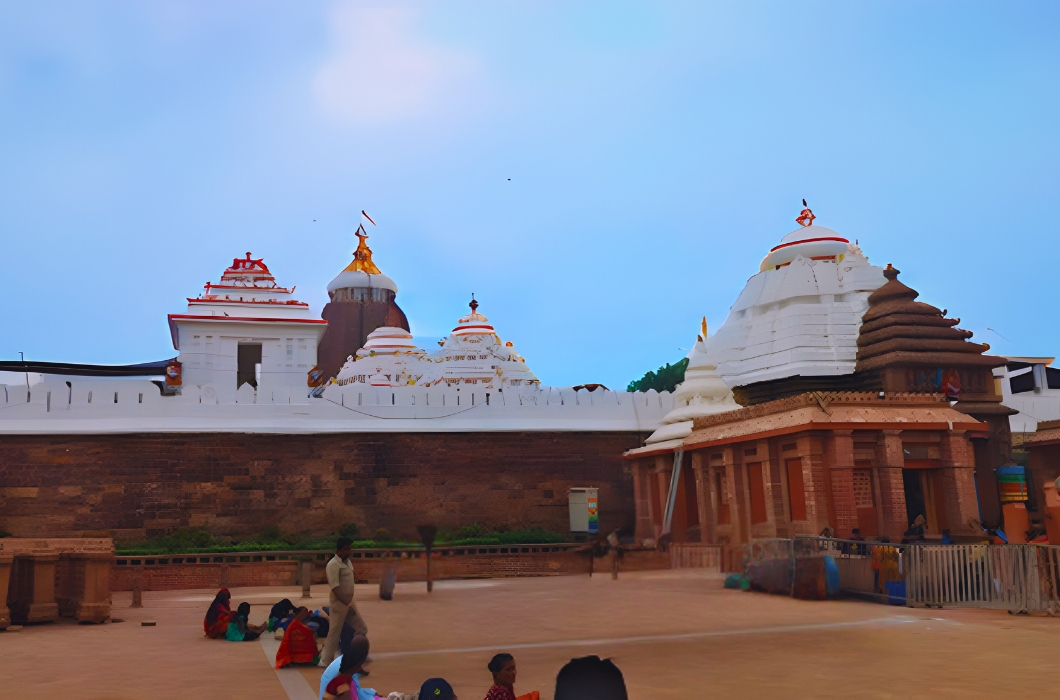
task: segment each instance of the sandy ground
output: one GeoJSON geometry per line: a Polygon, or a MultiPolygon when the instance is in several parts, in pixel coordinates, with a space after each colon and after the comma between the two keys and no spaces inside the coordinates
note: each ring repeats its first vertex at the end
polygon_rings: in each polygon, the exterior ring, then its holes
{"type": "MultiPolygon", "coordinates": [[[[631,698],[995,698],[1057,695],[1060,619],[1009,615],[1003,611],[912,609],[849,601],[807,602],[766,595],[723,590],[719,576],[686,571],[630,573],[615,582],[606,576],[440,582],[429,596],[423,584],[399,584],[394,601],[379,601],[375,586],[358,586],[357,603],[369,625],[372,644],[369,685],[380,691],[414,691],[427,676],[442,675],[453,684],[462,700],[482,699],[491,681],[485,665],[496,650],[514,653],[519,671],[516,692],[541,691],[543,700],[551,700],[556,671],[571,657],[592,654],[613,658],[625,675],[631,698]]],[[[287,700],[289,696],[258,642],[238,644],[204,639],[201,620],[214,591],[145,592],[143,609],[131,609],[129,593],[115,595],[113,615],[125,622],[82,626],[68,621],[0,633],[0,675],[4,698],[178,698],[287,700]],[[156,620],[156,627],[141,627],[140,620],[156,620]]],[[[281,588],[233,589],[233,603],[245,600],[253,604],[252,622],[263,620],[271,603],[286,596],[297,602],[300,590],[281,588]]],[[[305,668],[299,670],[315,691],[321,669],[305,668]]],[[[324,604],[326,592],[322,585],[313,589],[315,606],[324,604]]]]}

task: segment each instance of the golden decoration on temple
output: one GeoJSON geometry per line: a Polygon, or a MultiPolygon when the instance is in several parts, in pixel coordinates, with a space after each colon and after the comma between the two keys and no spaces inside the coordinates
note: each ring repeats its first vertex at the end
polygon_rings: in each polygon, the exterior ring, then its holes
{"type": "Polygon", "coordinates": [[[365,242],[368,236],[364,231],[363,225],[361,225],[355,234],[359,240],[358,246],[354,253],[354,259],[349,266],[347,266],[343,271],[359,271],[371,274],[382,274],[380,270],[375,264],[372,259],[372,252],[365,242]]]}

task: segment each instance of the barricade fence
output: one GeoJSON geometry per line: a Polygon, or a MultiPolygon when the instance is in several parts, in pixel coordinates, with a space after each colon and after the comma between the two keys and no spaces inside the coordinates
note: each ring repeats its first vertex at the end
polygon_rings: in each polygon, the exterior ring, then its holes
{"type": "Polygon", "coordinates": [[[753,589],[805,598],[819,598],[842,595],[911,606],[966,607],[1002,609],[1017,612],[1060,613],[1060,546],[1040,545],[938,544],[915,543],[901,544],[817,537],[800,537],[793,540],[775,539],[757,540],[744,545],[744,570],[753,589]]]}
{"type": "Polygon", "coordinates": [[[671,544],[669,550],[672,568],[677,569],[691,568],[700,569],[709,569],[720,572],[722,563],[722,547],[719,545],[688,543],[671,544]]]}

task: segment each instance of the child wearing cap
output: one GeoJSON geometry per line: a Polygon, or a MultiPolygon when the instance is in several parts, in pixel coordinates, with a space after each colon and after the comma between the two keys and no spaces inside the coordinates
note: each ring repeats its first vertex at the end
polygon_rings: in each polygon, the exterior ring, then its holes
{"type": "Polygon", "coordinates": [[[419,700],[457,700],[457,696],[449,683],[441,678],[432,678],[425,681],[420,688],[419,696],[419,700]]]}

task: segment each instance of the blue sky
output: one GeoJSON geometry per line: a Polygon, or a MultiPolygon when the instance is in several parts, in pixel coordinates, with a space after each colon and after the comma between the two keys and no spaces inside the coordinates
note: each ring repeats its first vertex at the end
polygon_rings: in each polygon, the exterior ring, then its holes
{"type": "Polygon", "coordinates": [[[1054,270],[1060,159],[1060,9],[1057,3],[746,2],[718,3],[436,2],[419,4],[346,2],[2,2],[0,6],[0,234],[6,303],[0,306],[0,358],[135,363],[174,356],[166,321],[233,259],[250,250],[318,311],[326,300],[325,284],[348,263],[362,207],[379,223],[370,240],[378,265],[399,284],[399,302],[425,344],[448,333],[474,291],[503,338],[513,340],[545,384],[602,382],[615,388],[685,353],[703,315],[716,328],[765,253],[789,230],[805,196],[823,224],[860,243],[874,264],[895,263],[906,282],[1002,354],[1060,354],[1054,270]]]}

